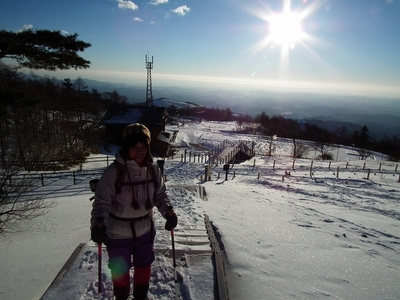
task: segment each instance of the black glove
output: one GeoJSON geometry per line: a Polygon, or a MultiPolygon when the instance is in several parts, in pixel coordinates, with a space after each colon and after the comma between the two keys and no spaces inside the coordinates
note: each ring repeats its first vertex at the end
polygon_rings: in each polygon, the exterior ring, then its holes
{"type": "Polygon", "coordinates": [[[107,243],[109,239],[107,233],[106,234],[107,228],[104,224],[100,223],[99,223],[92,228],[91,233],[91,238],[95,243],[99,244],[103,243],[105,244],[107,243]]]}
{"type": "Polygon", "coordinates": [[[170,211],[167,215],[167,219],[165,225],[165,229],[169,231],[170,231],[177,226],[178,219],[176,214],[172,211],[170,211]]]}

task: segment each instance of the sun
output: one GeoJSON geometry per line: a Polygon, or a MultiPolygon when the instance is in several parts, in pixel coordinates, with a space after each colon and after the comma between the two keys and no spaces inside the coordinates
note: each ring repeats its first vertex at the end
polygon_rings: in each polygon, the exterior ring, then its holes
{"type": "Polygon", "coordinates": [[[279,44],[286,48],[289,47],[293,49],[297,42],[301,41],[301,40],[304,35],[301,24],[301,19],[300,15],[292,12],[284,12],[278,15],[273,15],[268,19],[269,25],[269,30],[270,32],[269,39],[272,43],[279,44]]]}
{"type": "Polygon", "coordinates": [[[282,0],[283,6],[281,11],[272,11],[267,5],[262,9],[255,9],[250,12],[259,18],[265,21],[266,36],[253,48],[256,51],[262,50],[264,47],[269,46],[274,49],[276,45],[280,47],[283,55],[288,55],[289,50],[294,49],[298,44],[307,48],[306,42],[314,40],[312,36],[303,30],[303,26],[306,18],[310,16],[315,11],[324,4],[327,0],[316,1],[309,5],[307,4],[307,0],[303,0],[303,6],[293,10],[291,6],[291,0],[282,0]]]}

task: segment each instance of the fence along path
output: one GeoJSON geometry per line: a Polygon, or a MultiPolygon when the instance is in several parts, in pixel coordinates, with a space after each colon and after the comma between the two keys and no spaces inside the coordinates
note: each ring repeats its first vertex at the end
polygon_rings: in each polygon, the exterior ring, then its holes
{"type": "Polygon", "coordinates": [[[32,182],[36,182],[38,186],[43,186],[59,181],[66,181],[74,185],[83,180],[93,177],[93,178],[100,177],[106,167],[114,160],[114,156],[108,156],[103,157],[95,157],[89,158],[83,163],[77,163],[75,167],[70,170],[66,171],[62,170],[56,170],[55,168],[51,171],[28,171],[20,172],[17,174],[10,175],[7,177],[9,186],[13,186],[18,184],[22,180],[26,179],[32,182]]]}

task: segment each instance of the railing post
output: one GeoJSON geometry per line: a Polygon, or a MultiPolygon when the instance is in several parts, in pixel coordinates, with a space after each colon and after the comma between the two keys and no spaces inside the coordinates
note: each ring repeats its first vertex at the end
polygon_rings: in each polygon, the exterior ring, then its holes
{"type": "Polygon", "coordinates": [[[313,162],[314,161],[311,161],[310,172],[310,177],[312,178],[313,162]]]}

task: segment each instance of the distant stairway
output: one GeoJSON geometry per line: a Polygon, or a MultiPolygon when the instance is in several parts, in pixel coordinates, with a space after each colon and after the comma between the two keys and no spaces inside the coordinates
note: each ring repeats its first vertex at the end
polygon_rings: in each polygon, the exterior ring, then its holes
{"type": "Polygon", "coordinates": [[[210,159],[210,165],[216,165],[220,164],[231,163],[234,161],[242,161],[247,160],[254,156],[254,142],[248,141],[240,141],[233,143],[227,140],[224,140],[215,147],[208,152],[207,154],[210,159]]]}

